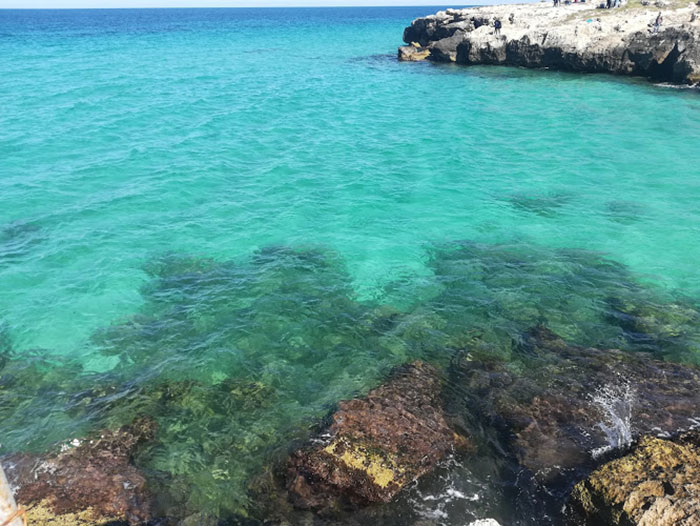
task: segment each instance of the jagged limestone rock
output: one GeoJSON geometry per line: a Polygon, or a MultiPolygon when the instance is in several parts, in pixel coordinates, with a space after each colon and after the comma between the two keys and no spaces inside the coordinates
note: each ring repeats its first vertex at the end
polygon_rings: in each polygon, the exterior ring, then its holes
{"type": "Polygon", "coordinates": [[[636,448],[629,454],[604,465],[574,487],[569,504],[572,524],[591,526],[603,524],[611,526],[696,526],[700,524],[700,432],[694,431],[685,434],[673,441],[649,436],[643,437],[636,448]]]}
{"type": "Polygon", "coordinates": [[[417,43],[414,42],[407,46],[401,46],[398,51],[398,56],[399,60],[406,61],[420,61],[424,60],[428,58],[430,54],[430,50],[426,48],[422,47],[417,43]]]}
{"type": "Polygon", "coordinates": [[[579,3],[555,8],[549,3],[493,6],[443,11],[414,21],[404,32],[404,42],[417,42],[424,51],[421,55],[414,54],[412,60],[426,59],[439,62],[456,62],[462,64],[497,64],[535,68],[548,68],[571,71],[606,73],[643,76],[659,81],[694,85],[700,80],[700,19],[698,6],[676,2],[662,7],[663,23],[656,31],[651,27],[660,9],[646,7],[636,0],[632,0],[622,9],[596,10],[596,3],[579,3]],[[497,33],[493,25],[498,19],[503,28],[497,33]]]}

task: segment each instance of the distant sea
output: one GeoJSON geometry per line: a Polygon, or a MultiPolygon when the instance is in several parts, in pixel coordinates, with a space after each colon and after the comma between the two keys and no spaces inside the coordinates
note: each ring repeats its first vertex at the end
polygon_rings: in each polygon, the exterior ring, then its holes
{"type": "MultiPolygon", "coordinates": [[[[614,320],[610,298],[624,297],[660,309],[673,302],[697,310],[700,293],[700,99],[695,92],[661,88],[642,80],[496,67],[470,67],[398,62],[395,57],[404,26],[438,7],[376,8],[97,10],[0,10],[0,349],[10,360],[5,373],[15,380],[0,391],[1,452],[46,448],[50,443],[126,422],[143,406],[160,421],[160,445],[143,454],[140,465],[185,481],[190,493],[169,495],[182,515],[208,510],[223,518],[246,513],[250,481],[294,439],[304,438],[336,402],[374,388],[392,366],[419,357],[443,366],[451,360],[445,341],[477,328],[503,347],[522,330],[542,321],[573,343],[642,349],[614,320]],[[178,409],[147,405],[153,385],[198,385],[178,409]],[[263,401],[230,408],[219,405],[217,388],[239,382],[263,401]],[[456,264],[449,254],[469,246],[470,264],[456,264]],[[440,295],[453,286],[459,294],[440,295]]],[[[456,526],[494,513],[487,482],[447,472],[428,489],[415,489],[402,500],[403,513],[456,526]]],[[[651,349],[666,359],[700,363],[700,332],[651,349]]]]}

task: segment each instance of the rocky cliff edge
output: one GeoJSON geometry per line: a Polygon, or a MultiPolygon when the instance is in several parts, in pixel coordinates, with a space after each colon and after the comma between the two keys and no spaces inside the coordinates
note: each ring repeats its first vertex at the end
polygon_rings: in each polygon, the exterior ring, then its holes
{"type": "Polygon", "coordinates": [[[555,6],[549,3],[502,5],[461,9],[448,9],[414,21],[404,32],[403,39],[408,45],[399,48],[399,60],[426,60],[464,64],[495,64],[535,68],[547,68],[569,71],[622,74],[646,77],[654,81],[690,85],[700,85],[700,5],[684,1],[668,2],[661,0],[653,4],[646,0],[631,0],[620,8],[604,9],[596,3],[577,3],[555,6]],[[653,27],[660,12],[662,19],[659,27],[653,27]],[[498,31],[495,26],[497,19],[502,26],[498,31]]]}

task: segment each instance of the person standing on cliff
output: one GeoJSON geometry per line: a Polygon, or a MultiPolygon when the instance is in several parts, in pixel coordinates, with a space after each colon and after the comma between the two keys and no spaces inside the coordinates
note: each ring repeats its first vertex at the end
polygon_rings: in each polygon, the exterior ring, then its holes
{"type": "Polygon", "coordinates": [[[653,25],[653,33],[658,33],[663,20],[661,13],[662,12],[659,12],[655,21],[653,25]]]}
{"type": "Polygon", "coordinates": [[[494,32],[495,35],[499,35],[501,34],[500,32],[502,25],[500,19],[495,19],[494,24],[495,31],[494,32]]]}

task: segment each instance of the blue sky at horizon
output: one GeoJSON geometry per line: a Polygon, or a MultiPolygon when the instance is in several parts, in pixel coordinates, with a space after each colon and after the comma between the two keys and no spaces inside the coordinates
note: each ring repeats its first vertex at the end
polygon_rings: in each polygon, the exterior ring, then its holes
{"type": "Polygon", "coordinates": [[[506,1],[483,1],[461,4],[452,4],[448,2],[437,0],[198,0],[39,0],[0,0],[0,9],[37,8],[126,8],[149,7],[291,7],[356,6],[431,6],[488,4],[495,3],[513,3],[506,1]]]}

